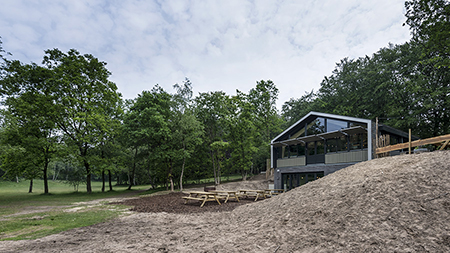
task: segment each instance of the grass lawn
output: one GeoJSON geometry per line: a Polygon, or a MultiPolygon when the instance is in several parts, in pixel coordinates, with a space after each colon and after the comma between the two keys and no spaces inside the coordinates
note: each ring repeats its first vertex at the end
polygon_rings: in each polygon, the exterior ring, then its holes
{"type": "MultiPolygon", "coordinates": [[[[43,180],[35,180],[33,189],[33,193],[28,193],[29,181],[18,182],[0,181],[0,240],[10,240],[33,239],[56,233],[74,228],[86,226],[102,222],[114,218],[127,211],[128,207],[124,206],[117,206],[101,204],[87,206],[87,204],[82,202],[118,196],[125,193],[131,193],[127,190],[127,186],[115,186],[111,192],[101,192],[101,182],[92,182],[92,187],[93,191],[90,195],[86,193],[85,185],[81,185],[78,192],[74,191],[73,187],[60,182],[49,181],[49,190],[50,194],[43,194],[43,180]]],[[[131,192],[149,189],[151,186],[145,185],[143,186],[133,186],[131,192]]],[[[147,194],[152,192],[146,191],[147,194]]]]}
{"type": "MultiPolygon", "coordinates": [[[[103,203],[91,204],[85,203],[94,200],[120,196],[122,194],[135,192],[150,189],[150,185],[133,186],[131,191],[126,190],[128,186],[113,186],[113,191],[101,192],[101,182],[92,182],[92,194],[86,194],[86,185],[80,185],[77,193],[71,185],[49,180],[49,194],[44,194],[43,180],[34,180],[33,193],[28,193],[29,181],[13,182],[0,180],[0,241],[5,240],[13,240],[34,239],[57,233],[71,229],[96,224],[119,216],[127,211],[129,207],[121,205],[107,205],[103,203]]],[[[192,186],[199,186],[199,184],[214,184],[214,178],[192,181],[188,180],[183,184],[187,187],[192,186]]],[[[222,177],[223,182],[239,180],[241,176],[230,176],[228,177],[222,177]]],[[[164,187],[156,190],[151,190],[140,193],[142,194],[149,194],[158,191],[166,190],[164,187]]]]}

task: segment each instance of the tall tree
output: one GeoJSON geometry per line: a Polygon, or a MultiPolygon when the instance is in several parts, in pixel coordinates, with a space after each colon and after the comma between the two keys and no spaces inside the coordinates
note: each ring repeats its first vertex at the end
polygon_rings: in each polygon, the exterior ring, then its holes
{"type": "Polygon", "coordinates": [[[181,192],[183,189],[183,177],[185,172],[186,160],[190,158],[194,151],[196,146],[200,144],[202,139],[201,138],[203,134],[203,127],[192,112],[192,85],[189,79],[186,78],[182,85],[177,84],[173,85],[177,92],[173,97],[174,100],[173,107],[174,116],[172,121],[173,143],[173,148],[177,151],[177,155],[181,160],[181,170],[179,182],[181,192]]]}
{"type": "Polygon", "coordinates": [[[66,143],[77,147],[80,160],[85,167],[87,192],[92,193],[91,181],[92,169],[90,163],[91,148],[99,146],[105,134],[110,134],[110,127],[112,121],[117,121],[117,115],[120,110],[121,100],[121,94],[117,92],[117,86],[108,80],[111,73],[106,69],[106,63],[101,61],[89,54],[81,55],[78,51],[71,49],[65,54],[58,49],[46,50],[43,62],[46,68],[52,71],[52,77],[47,81],[51,86],[53,108],[51,117],[66,137],[66,143]]]}
{"type": "Polygon", "coordinates": [[[0,82],[3,92],[4,99],[2,103],[15,119],[18,136],[10,140],[16,142],[16,145],[20,145],[26,150],[27,154],[26,158],[36,160],[33,156],[40,156],[40,167],[43,171],[42,175],[44,180],[44,193],[49,193],[47,174],[49,162],[55,154],[60,137],[57,133],[56,125],[50,115],[53,106],[51,102],[53,97],[47,82],[52,74],[49,70],[34,64],[23,64],[18,61],[6,61],[2,68],[4,74],[0,82]]]}
{"type": "MultiPolygon", "coordinates": [[[[134,153],[134,160],[131,174],[133,179],[135,174],[139,160],[148,167],[148,171],[153,165],[157,170],[164,166],[171,167],[166,163],[167,153],[167,142],[171,135],[170,127],[171,113],[171,95],[166,92],[159,86],[155,86],[151,91],[143,91],[133,102],[124,117],[124,135],[126,139],[126,145],[132,149],[134,153]]],[[[131,190],[131,181],[129,188],[131,190]]]]}
{"type": "Polygon", "coordinates": [[[216,141],[225,140],[225,127],[226,119],[228,116],[229,111],[227,107],[229,104],[228,102],[229,98],[224,91],[220,91],[213,92],[201,93],[195,98],[195,114],[197,118],[202,124],[204,126],[205,136],[203,145],[207,150],[209,154],[211,163],[209,165],[213,167],[213,171],[216,185],[218,183],[217,166],[215,163],[214,152],[211,148],[211,144],[216,141]]]}
{"type": "Polygon", "coordinates": [[[253,160],[253,165],[263,171],[266,166],[266,160],[270,158],[270,140],[274,137],[281,131],[281,125],[283,122],[279,115],[276,106],[279,90],[271,80],[266,81],[262,80],[256,82],[256,87],[251,89],[249,92],[248,97],[249,102],[253,107],[254,120],[252,120],[256,129],[260,134],[260,138],[255,139],[258,150],[255,154],[253,160]]]}
{"type": "Polygon", "coordinates": [[[227,117],[227,141],[230,142],[229,146],[231,154],[230,161],[234,168],[238,169],[241,173],[243,181],[244,179],[245,181],[253,165],[252,161],[254,154],[257,150],[255,143],[257,138],[260,138],[259,134],[254,124],[253,106],[248,100],[248,96],[240,91],[237,91],[237,95],[233,96],[229,101],[229,113],[227,117]]]}

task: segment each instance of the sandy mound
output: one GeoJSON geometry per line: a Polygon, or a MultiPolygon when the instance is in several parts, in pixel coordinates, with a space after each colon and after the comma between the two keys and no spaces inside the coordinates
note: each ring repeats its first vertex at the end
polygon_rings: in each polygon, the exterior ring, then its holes
{"type": "Polygon", "coordinates": [[[377,159],[352,166],[273,198],[238,207],[232,212],[212,212],[188,214],[154,213],[140,213],[118,219],[110,222],[73,230],[36,240],[15,242],[0,242],[0,251],[5,252],[184,252],[450,252],[450,151],[446,151],[377,159]]]}

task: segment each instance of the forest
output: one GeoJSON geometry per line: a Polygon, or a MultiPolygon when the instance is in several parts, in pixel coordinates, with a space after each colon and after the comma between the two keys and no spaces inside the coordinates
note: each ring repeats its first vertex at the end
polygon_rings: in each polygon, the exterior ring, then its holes
{"type": "Polygon", "coordinates": [[[411,41],[398,45],[389,44],[372,55],[354,59],[344,58],[338,63],[330,76],[325,76],[317,91],[311,91],[283,103],[281,112],[277,110],[278,89],[272,80],[261,80],[249,91],[236,91],[236,95],[229,95],[222,91],[203,92],[194,96],[191,81],[187,78],[174,86],[173,94],[156,85],[150,90],[145,90],[134,99],[124,100],[115,84],[109,80],[110,74],[105,63],[90,54],[83,54],[74,49],[64,52],[57,49],[46,50],[41,64],[20,62],[3,48],[0,39],[0,177],[4,180],[30,180],[30,193],[33,189],[33,179],[43,179],[45,193],[49,193],[48,180],[63,180],[75,186],[84,184],[88,193],[92,192],[91,180],[103,181],[102,191],[112,190],[112,184],[127,184],[129,189],[136,184],[150,184],[154,188],[164,186],[171,189],[183,189],[183,182],[212,177],[218,185],[223,175],[240,175],[244,180],[250,175],[266,170],[266,162],[270,157],[270,141],[282,131],[311,111],[330,113],[374,120],[378,117],[381,123],[406,131],[411,128],[414,135],[424,138],[450,133],[450,3],[446,0],[412,0],[405,2],[406,12],[405,24],[411,29],[411,41]]]}

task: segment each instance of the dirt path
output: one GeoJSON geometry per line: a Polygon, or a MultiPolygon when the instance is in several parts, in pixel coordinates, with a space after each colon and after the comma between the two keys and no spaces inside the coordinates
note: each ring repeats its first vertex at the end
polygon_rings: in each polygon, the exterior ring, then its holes
{"type": "MultiPolygon", "coordinates": [[[[337,172],[273,198],[238,206],[232,211],[222,211],[212,210],[201,213],[176,213],[165,210],[148,213],[137,213],[108,222],[68,231],[36,240],[11,242],[7,241],[0,242],[0,252],[279,252],[450,252],[450,151],[383,158],[361,163],[337,172]]],[[[172,208],[182,208],[178,205],[173,204],[172,208]]],[[[167,197],[167,205],[172,205],[167,197]]],[[[164,203],[162,199],[158,207],[164,203]]]]}

